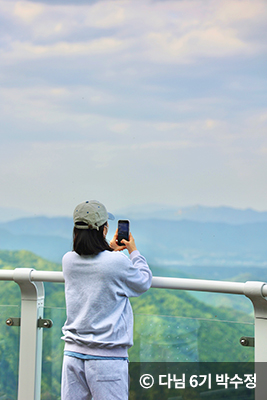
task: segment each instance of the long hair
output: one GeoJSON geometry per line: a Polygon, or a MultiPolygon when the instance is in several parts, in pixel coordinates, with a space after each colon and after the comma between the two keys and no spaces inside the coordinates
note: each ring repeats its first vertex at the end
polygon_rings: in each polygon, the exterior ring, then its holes
{"type": "Polygon", "coordinates": [[[104,227],[108,224],[106,223],[99,227],[99,230],[93,229],[81,229],[74,227],[73,232],[73,250],[80,255],[96,255],[105,250],[112,251],[114,250],[110,247],[103,234],[104,227]]]}

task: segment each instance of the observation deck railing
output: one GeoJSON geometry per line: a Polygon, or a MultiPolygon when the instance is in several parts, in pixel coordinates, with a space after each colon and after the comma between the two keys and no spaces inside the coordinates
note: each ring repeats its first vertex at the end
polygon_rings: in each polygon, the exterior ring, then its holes
{"type": "MultiPolygon", "coordinates": [[[[21,293],[20,341],[19,362],[18,400],[39,400],[41,391],[42,347],[43,332],[42,325],[38,321],[43,319],[44,303],[45,295],[43,282],[64,283],[63,273],[52,271],[38,271],[28,268],[17,268],[13,270],[0,270],[0,281],[14,281],[19,285],[21,293]]],[[[255,392],[255,400],[262,400],[266,398],[264,394],[266,391],[266,369],[263,365],[267,365],[267,303],[266,299],[267,295],[267,284],[263,282],[253,281],[249,281],[245,283],[195,279],[190,279],[158,277],[153,277],[152,288],[183,290],[220,293],[243,295],[250,299],[254,307],[254,337],[255,343],[254,353],[255,371],[257,375],[257,384],[255,392]]]]}

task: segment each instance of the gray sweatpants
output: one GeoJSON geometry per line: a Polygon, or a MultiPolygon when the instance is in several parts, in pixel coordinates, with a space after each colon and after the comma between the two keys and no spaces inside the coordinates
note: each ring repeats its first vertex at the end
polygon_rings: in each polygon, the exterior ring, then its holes
{"type": "Polygon", "coordinates": [[[83,360],[68,356],[64,356],[62,372],[61,400],[128,400],[128,391],[129,387],[128,378],[128,360],[83,360]]]}

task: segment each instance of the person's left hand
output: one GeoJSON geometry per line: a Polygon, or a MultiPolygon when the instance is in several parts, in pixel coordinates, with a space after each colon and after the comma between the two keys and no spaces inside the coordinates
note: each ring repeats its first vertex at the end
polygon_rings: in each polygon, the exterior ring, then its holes
{"type": "Polygon", "coordinates": [[[126,249],[126,248],[125,244],[124,246],[119,246],[118,243],[118,230],[117,228],[114,236],[110,242],[109,245],[114,251],[121,251],[125,249],[126,249]]]}

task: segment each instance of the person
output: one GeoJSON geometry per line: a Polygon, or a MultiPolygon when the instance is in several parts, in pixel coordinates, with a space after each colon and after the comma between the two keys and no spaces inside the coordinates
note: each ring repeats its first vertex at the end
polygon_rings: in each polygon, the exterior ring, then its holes
{"type": "Polygon", "coordinates": [[[67,318],[62,330],[65,343],[62,373],[61,400],[128,400],[129,381],[128,376],[128,350],[133,344],[133,315],[129,297],[139,296],[150,288],[152,279],[152,274],[145,259],[138,251],[133,236],[129,233],[129,240],[122,239],[123,246],[118,246],[118,229],[111,241],[107,242],[106,237],[108,230],[108,219],[114,219],[113,215],[108,213],[104,205],[97,201],[91,200],[80,204],[74,209],[73,251],[67,252],[63,257],[62,262],[63,274],[65,281],[65,294],[67,318]],[[124,249],[128,249],[129,257],[120,252],[124,249]]]}

